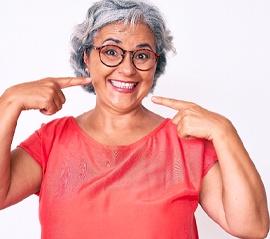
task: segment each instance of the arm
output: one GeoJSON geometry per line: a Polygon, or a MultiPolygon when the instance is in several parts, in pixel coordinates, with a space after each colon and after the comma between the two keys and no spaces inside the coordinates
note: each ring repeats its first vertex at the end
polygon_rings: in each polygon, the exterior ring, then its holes
{"type": "Polygon", "coordinates": [[[269,229],[269,218],[267,206],[265,190],[260,177],[254,165],[248,155],[239,137],[238,137],[236,133],[231,136],[227,135],[225,139],[221,140],[216,144],[214,144],[219,160],[210,170],[204,178],[200,195],[200,202],[202,207],[209,216],[228,232],[233,235],[242,238],[265,238],[269,229]]]}
{"type": "Polygon", "coordinates": [[[21,110],[18,104],[17,99],[20,101],[20,98],[12,99],[17,97],[16,91],[16,87],[11,88],[13,89],[9,89],[0,97],[0,111],[1,109],[0,122],[1,127],[0,136],[0,140],[1,144],[0,151],[0,179],[1,177],[0,186],[0,208],[2,209],[23,199],[24,195],[33,193],[38,190],[41,179],[41,171],[40,167],[35,164],[33,159],[32,159],[24,153],[22,151],[21,155],[18,149],[12,153],[10,152],[11,148],[11,145],[17,122],[17,120],[21,112],[21,110]],[[31,175],[34,177],[31,186],[31,175]],[[22,167],[22,171],[18,170],[18,166],[22,167]],[[25,188],[26,185],[27,183],[29,188],[25,188]],[[20,165],[23,161],[24,165],[20,165]],[[30,173],[26,172],[30,169],[30,173]],[[22,182],[28,181],[26,184],[22,182]]]}
{"type": "Polygon", "coordinates": [[[191,137],[204,138],[213,142],[219,161],[210,170],[204,178],[200,196],[200,202],[206,213],[229,233],[235,236],[246,238],[264,238],[267,234],[269,230],[269,216],[267,206],[266,195],[264,187],[260,177],[256,169],[242,143],[235,129],[229,120],[222,116],[204,109],[195,104],[187,102],[159,97],[154,97],[152,102],[170,107],[179,111],[173,119],[173,121],[177,126],[178,132],[180,137],[188,138],[191,137]]]}
{"type": "Polygon", "coordinates": [[[43,114],[52,115],[62,108],[62,104],[66,101],[61,89],[66,87],[91,83],[91,79],[79,78],[47,78],[42,80],[20,84],[7,89],[0,98],[0,123],[1,127],[0,136],[0,141],[1,145],[0,150],[0,209],[4,208],[18,202],[28,196],[38,191],[39,190],[42,178],[42,171],[40,165],[28,154],[23,150],[18,148],[11,152],[11,146],[17,123],[18,118],[23,110],[36,109],[40,110],[43,114]]]}

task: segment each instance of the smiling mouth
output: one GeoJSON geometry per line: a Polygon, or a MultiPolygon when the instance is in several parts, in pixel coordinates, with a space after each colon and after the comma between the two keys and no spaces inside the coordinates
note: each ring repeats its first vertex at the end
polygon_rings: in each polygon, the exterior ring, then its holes
{"type": "Polygon", "coordinates": [[[139,83],[133,82],[134,83],[128,82],[124,82],[112,80],[108,81],[115,87],[117,88],[131,90],[135,88],[138,84],[139,83]]]}

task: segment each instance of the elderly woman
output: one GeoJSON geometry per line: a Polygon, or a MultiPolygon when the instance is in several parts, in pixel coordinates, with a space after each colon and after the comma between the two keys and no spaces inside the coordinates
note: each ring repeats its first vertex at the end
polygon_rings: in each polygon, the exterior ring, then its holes
{"type": "Polygon", "coordinates": [[[153,89],[158,78],[164,71],[166,64],[166,53],[173,49],[172,38],[158,9],[148,3],[136,0],[103,0],[94,4],[88,11],[85,21],[77,26],[72,37],[71,63],[78,78],[49,78],[17,85],[7,89],[0,99],[0,123],[2,127],[0,134],[1,145],[0,152],[0,207],[5,208],[20,201],[31,194],[37,194],[40,198],[40,219],[42,230],[42,238],[81,238],[156,238],[198,238],[194,213],[199,203],[209,216],[230,234],[244,238],[264,238],[268,231],[269,220],[265,192],[260,177],[231,122],[222,116],[204,109],[193,103],[159,97],[151,97],[154,103],[173,108],[178,112],[173,119],[164,118],[147,109],[142,105],[142,101],[153,89]],[[77,85],[83,85],[84,89],[96,94],[96,104],[94,108],[76,118],[66,117],[54,120],[44,125],[10,153],[11,144],[19,115],[23,110],[36,109],[47,115],[51,115],[60,110],[65,99],[61,89],[77,85]]]}

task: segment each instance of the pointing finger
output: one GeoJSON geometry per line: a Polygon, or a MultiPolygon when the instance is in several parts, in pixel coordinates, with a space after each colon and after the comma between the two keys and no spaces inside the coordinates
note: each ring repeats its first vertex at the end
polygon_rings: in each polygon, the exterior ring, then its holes
{"type": "Polygon", "coordinates": [[[92,79],[88,77],[62,77],[60,78],[55,78],[56,81],[59,85],[61,89],[69,87],[74,86],[84,85],[92,83],[92,79]]]}
{"type": "Polygon", "coordinates": [[[153,96],[151,99],[153,103],[165,106],[176,110],[180,110],[185,107],[188,103],[189,102],[174,99],[172,98],[168,98],[157,96],[153,96]]]}

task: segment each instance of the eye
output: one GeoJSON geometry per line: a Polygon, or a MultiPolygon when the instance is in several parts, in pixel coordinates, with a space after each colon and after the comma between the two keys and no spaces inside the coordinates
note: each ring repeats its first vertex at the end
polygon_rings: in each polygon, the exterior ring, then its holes
{"type": "Polygon", "coordinates": [[[141,60],[145,60],[150,58],[149,54],[146,50],[145,52],[143,51],[139,51],[141,52],[137,52],[136,56],[135,54],[136,59],[141,60]]]}
{"type": "Polygon", "coordinates": [[[143,50],[139,50],[135,53],[134,57],[134,60],[138,63],[142,63],[150,61],[155,60],[155,55],[151,50],[145,49],[141,49],[143,50]]]}
{"type": "Polygon", "coordinates": [[[102,49],[102,53],[108,57],[112,58],[113,57],[118,57],[122,55],[120,54],[122,54],[120,49],[118,47],[114,46],[106,46],[102,49]]]}
{"type": "Polygon", "coordinates": [[[112,49],[107,49],[109,50],[106,50],[105,54],[110,56],[114,56],[118,55],[117,51],[112,49]]]}

